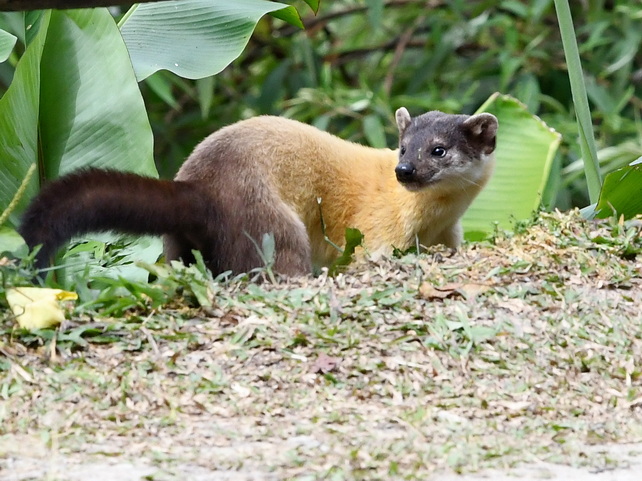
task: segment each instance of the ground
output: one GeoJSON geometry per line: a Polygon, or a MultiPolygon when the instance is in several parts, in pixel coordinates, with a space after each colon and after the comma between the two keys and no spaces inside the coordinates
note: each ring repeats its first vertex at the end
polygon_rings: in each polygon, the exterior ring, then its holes
{"type": "Polygon", "coordinates": [[[542,214],[532,225],[519,227],[515,235],[498,234],[488,242],[467,244],[456,253],[437,247],[426,254],[355,264],[344,274],[285,280],[250,282],[244,278],[209,283],[201,271],[158,268],[159,279],[148,288],[129,286],[134,307],[95,303],[78,306],[60,329],[30,333],[14,329],[8,312],[0,340],[0,478],[4,480],[273,480],[309,480],[434,479],[438,481],[489,479],[547,479],[634,480],[642,467],[642,259],[641,220],[585,222],[576,214],[542,214]]]}

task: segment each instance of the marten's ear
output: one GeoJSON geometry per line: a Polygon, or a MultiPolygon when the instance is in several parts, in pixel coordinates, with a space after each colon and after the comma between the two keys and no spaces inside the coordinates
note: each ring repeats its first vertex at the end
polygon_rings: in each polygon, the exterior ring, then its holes
{"type": "Polygon", "coordinates": [[[395,115],[397,124],[400,134],[402,134],[411,123],[411,117],[408,111],[405,107],[402,107],[397,110],[395,115]]]}
{"type": "Polygon", "coordinates": [[[470,139],[477,143],[481,144],[482,152],[487,155],[492,153],[495,149],[498,124],[497,118],[493,115],[488,113],[480,113],[472,116],[465,120],[462,125],[470,139]]]}

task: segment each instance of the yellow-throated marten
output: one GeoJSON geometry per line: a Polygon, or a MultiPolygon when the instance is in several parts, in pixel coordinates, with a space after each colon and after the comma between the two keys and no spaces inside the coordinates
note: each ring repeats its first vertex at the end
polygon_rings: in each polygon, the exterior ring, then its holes
{"type": "Polygon", "coordinates": [[[416,245],[417,240],[425,246],[441,243],[456,248],[462,240],[460,217],[491,176],[498,123],[493,114],[452,115],[434,111],[412,118],[404,107],[395,113],[400,135],[398,151],[371,148],[345,141],[308,125],[281,117],[262,116],[232,124],[210,135],[196,147],[172,181],[154,179],[124,172],[90,169],[67,175],[47,184],[26,210],[19,231],[31,248],[41,244],[36,265],[43,267],[58,248],[73,236],[93,231],[111,230],[137,234],[164,234],[165,258],[193,262],[192,250],[199,250],[214,274],[226,271],[245,272],[263,264],[257,249],[265,232],[275,235],[275,271],[289,276],[310,273],[313,266],[328,266],[339,253],[323,236],[321,215],[327,236],[334,243],[342,246],[346,227],[358,228],[364,235],[365,249],[375,255],[416,245]]]}

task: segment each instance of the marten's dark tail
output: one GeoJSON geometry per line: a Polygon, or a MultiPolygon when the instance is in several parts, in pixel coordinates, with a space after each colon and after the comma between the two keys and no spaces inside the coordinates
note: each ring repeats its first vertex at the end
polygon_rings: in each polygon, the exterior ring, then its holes
{"type": "Polygon", "coordinates": [[[43,268],[58,248],[72,237],[86,233],[112,230],[125,233],[158,235],[179,232],[183,233],[206,229],[207,212],[211,201],[200,186],[187,182],[160,180],[129,173],[108,170],[88,169],[67,175],[46,184],[24,213],[19,231],[30,248],[42,245],[36,260],[37,267],[43,268]]]}

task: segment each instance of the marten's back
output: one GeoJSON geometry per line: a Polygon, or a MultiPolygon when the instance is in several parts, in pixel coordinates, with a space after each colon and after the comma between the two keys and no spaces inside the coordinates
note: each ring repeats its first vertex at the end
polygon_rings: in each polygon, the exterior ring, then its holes
{"type": "Polygon", "coordinates": [[[353,182],[357,178],[367,178],[374,174],[373,167],[385,163],[386,167],[391,165],[393,170],[389,175],[394,178],[394,167],[397,161],[395,152],[388,149],[375,149],[344,140],[306,124],[294,120],[272,116],[261,116],[239,122],[223,128],[212,134],[199,144],[177,173],[176,180],[206,180],[213,183],[244,182],[236,177],[242,173],[251,173],[276,184],[285,198],[296,192],[309,192],[324,188],[329,178],[339,180],[346,184],[353,182]]]}
{"type": "Polygon", "coordinates": [[[176,180],[197,180],[210,186],[212,193],[222,201],[243,207],[244,212],[254,207],[259,210],[261,205],[284,202],[302,221],[311,237],[313,264],[326,265],[336,254],[336,250],[324,240],[321,225],[322,214],[326,234],[337,244],[341,245],[346,227],[359,227],[359,216],[366,193],[402,189],[396,181],[394,171],[397,158],[396,152],[388,149],[375,149],[347,141],[300,122],[279,117],[263,116],[246,120],[223,128],[206,138],[188,158],[176,176],[176,180]],[[317,199],[322,199],[320,208],[317,199]]]}

